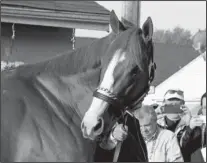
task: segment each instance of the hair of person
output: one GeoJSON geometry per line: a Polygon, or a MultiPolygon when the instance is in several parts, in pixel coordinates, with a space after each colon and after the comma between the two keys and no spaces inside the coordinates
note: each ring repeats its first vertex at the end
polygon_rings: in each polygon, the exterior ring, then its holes
{"type": "Polygon", "coordinates": [[[157,121],[157,116],[155,111],[152,105],[143,105],[142,107],[136,110],[135,110],[134,114],[135,116],[138,120],[142,120],[146,118],[150,118],[152,122],[153,121],[157,121]]]}
{"type": "Polygon", "coordinates": [[[206,93],[204,93],[201,98],[201,99],[200,103],[202,107],[203,104],[203,98],[206,98],[206,93]]]}

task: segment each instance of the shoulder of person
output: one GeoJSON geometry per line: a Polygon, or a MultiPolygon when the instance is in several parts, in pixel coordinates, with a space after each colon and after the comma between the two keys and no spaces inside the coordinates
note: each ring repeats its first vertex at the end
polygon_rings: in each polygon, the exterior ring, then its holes
{"type": "Polygon", "coordinates": [[[174,136],[175,134],[171,131],[167,129],[161,129],[161,133],[162,132],[166,135],[170,136],[174,136]]]}
{"type": "Polygon", "coordinates": [[[162,136],[166,139],[164,140],[170,141],[175,138],[176,138],[176,134],[171,131],[167,129],[161,129],[161,132],[162,136]]]}
{"type": "Polygon", "coordinates": [[[189,126],[190,119],[189,119],[188,115],[183,115],[185,116],[182,116],[180,121],[178,125],[178,128],[184,128],[185,126],[189,126]]]}

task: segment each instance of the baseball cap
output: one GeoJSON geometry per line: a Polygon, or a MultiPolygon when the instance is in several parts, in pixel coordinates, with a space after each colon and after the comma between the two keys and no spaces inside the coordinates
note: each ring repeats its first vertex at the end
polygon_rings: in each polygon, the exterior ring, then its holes
{"type": "Polygon", "coordinates": [[[164,96],[164,100],[167,100],[175,98],[180,100],[184,101],[184,92],[182,90],[176,89],[171,89],[167,91],[164,96]]]}

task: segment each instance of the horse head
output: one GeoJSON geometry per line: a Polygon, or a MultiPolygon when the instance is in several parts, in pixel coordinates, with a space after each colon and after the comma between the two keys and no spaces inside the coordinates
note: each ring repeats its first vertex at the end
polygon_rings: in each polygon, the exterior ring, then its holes
{"type": "Polygon", "coordinates": [[[151,18],[148,18],[143,25],[142,29],[137,27],[126,21],[120,22],[114,12],[112,10],[110,19],[110,23],[112,30],[112,32],[116,34],[116,38],[112,41],[104,55],[101,61],[102,68],[101,72],[100,81],[98,88],[94,92],[92,101],[90,106],[83,118],[81,125],[81,129],[84,137],[93,140],[95,139],[104,132],[104,126],[105,122],[103,117],[107,110],[117,117],[123,114],[123,112],[130,109],[134,109],[137,104],[141,102],[146,95],[149,89],[150,84],[154,77],[154,73],[155,65],[153,59],[153,43],[152,39],[153,31],[153,24],[151,18]]]}

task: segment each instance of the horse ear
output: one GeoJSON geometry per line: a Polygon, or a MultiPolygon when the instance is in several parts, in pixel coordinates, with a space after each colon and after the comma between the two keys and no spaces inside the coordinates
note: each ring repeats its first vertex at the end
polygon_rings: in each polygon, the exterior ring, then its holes
{"type": "Polygon", "coordinates": [[[144,23],[142,27],[143,32],[145,40],[148,42],[148,41],[152,40],[153,32],[153,23],[151,17],[148,17],[146,21],[144,23]]]}
{"type": "Polygon", "coordinates": [[[121,31],[125,30],[124,26],[123,25],[119,20],[114,11],[113,9],[110,14],[110,25],[112,29],[113,32],[115,33],[119,33],[119,31],[121,31]]]}

